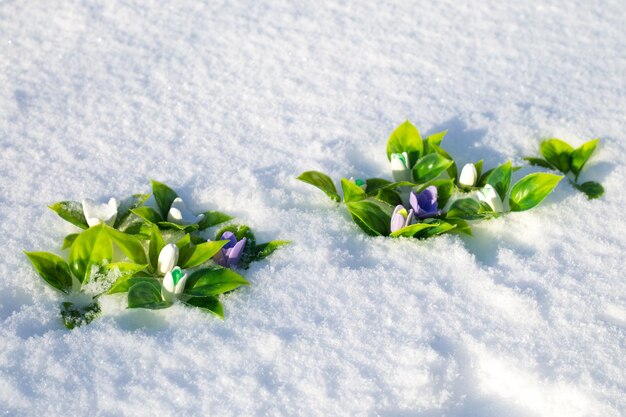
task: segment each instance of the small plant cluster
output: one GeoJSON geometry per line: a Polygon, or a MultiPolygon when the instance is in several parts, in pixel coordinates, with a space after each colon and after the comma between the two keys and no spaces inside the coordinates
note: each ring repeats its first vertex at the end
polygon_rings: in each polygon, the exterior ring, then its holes
{"type": "MultiPolygon", "coordinates": [[[[373,236],[410,237],[423,239],[447,233],[458,233],[471,234],[469,221],[493,218],[508,213],[528,210],[538,205],[551,193],[564,176],[548,173],[532,173],[511,184],[512,173],[522,168],[513,166],[510,161],[488,170],[483,170],[483,160],[465,164],[459,173],[457,164],[441,144],[446,132],[441,132],[422,138],[414,125],[407,121],[393,131],[387,143],[387,155],[394,180],[375,178],[341,178],[342,200],[332,179],[326,174],[316,171],[303,172],[297,179],[317,187],[338,203],[343,201],[354,222],[366,233],[373,236]]],[[[534,158],[528,159],[531,163],[559,170],[564,173],[572,171],[577,182],[580,172],[596,146],[597,140],[590,142],[575,150],[563,142],[553,139],[541,145],[545,160],[534,158]]],[[[596,183],[574,184],[592,197],[599,196],[596,183]]]]}
{"type": "Polygon", "coordinates": [[[146,204],[151,194],[133,195],[120,203],[113,197],[105,204],[99,204],[88,198],[81,202],[69,201],[59,202],[50,206],[59,216],[83,230],[66,236],[63,241],[62,250],[69,249],[67,261],[58,255],[47,252],[25,252],[38,274],[52,287],[73,300],[61,303],[61,317],[66,327],[70,329],[90,322],[100,314],[99,296],[127,292],[127,308],[164,309],[178,302],[211,312],[223,318],[224,314],[220,296],[250,283],[239,273],[255,261],[263,260],[288,241],[277,240],[257,245],[254,233],[245,225],[228,224],[217,231],[214,240],[203,238],[205,230],[232,220],[231,216],[215,211],[209,211],[199,214],[192,213],[175,191],[163,183],[152,181],[152,194],[156,208],[146,204]]]}
{"type": "Polygon", "coordinates": [[[575,149],[567,143],[559,139],[553,138],[542,142],[540,146],[540,152],[544,158],[530,157],[523,158],[532,165],[538,166],[561,172],[570,177],[568,178],[573,187],[586,194],[589,199],[595,199],[601,197],[604,193],[604,188],[600,183],[593,181],[588,181],[583,183],[579,183],[579,177],[584,167],[589,159],[596,149],[600,138],[593,139],[587,142],[575,149]]]}

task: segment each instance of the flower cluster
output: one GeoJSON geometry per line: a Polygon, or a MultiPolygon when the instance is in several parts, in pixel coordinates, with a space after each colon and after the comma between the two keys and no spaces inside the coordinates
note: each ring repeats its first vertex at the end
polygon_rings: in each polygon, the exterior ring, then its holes
{"type": "MultiPolygon", "coordinates": [[[[341,179],[342,198],[331,178],[325,174],[317,171],[306,171],[297,178],[320,189],[336,202],[343,202],[357,226],[369,235],[380,236],[427,238],[446,233],[458,233],[471,234],[470,221],[498,217],[507,213],[528,210],[538,205],[551,193],[564,176],[541,172],[530,173],[512,184],[513,174],[521,168],[513,166],[510,161],[483,172],[483,161],[465,163],[459,174],[456,162],[441,145],[446,132],[441,132],[422,138],[414,125],[407,121],[393,131],[387,143],[387,154],[393,181],[381,178],[357,179],[341,179]]],[[[545,159],[525,158],[533,164],[573,174],[572,184],[593,199],[601,194],[601,186],[593,182],[578,184],[578,176],[597,144],[597,140],[591,141],[576,149],[555,138],[542,143],[542,152],[545,159]]]]}
{"type": "Polygon", "coordinates": [[[272,241],[257,245],[253,232],[248,226],[230,224],[217,231],[214,240],[206,237],[205,232],[208,228],[230,221],[232,217],[216,211],[208,211],[198,214],[193,213],[175,191],[163,183],[152,181],[152,201],[149,194],[138,194],[119,202],[114,198],[102,204],[87,198],[81,202],[63,201],[50,206],[59,216],[81,229],[81,233],[73,233],[65,237],[62,249],[69,249],[68,260],[47,252],[25,252],[38,273],[52,287],[70,297],[88,299],[88,303],[62,302],[61,316],[67,328],[89,323],[100,313],[98,298],[103,295],[126,293],[128,308],[163,309],[179,302],[189,306],[200,308],[223,317],[223,309],[220,299],[221,295],[250,283],[240,274],[253,261],[264,259],[288,241],[272,241]],[[100,289],[96,295],[91,291],[94,287],[100,289]]]}

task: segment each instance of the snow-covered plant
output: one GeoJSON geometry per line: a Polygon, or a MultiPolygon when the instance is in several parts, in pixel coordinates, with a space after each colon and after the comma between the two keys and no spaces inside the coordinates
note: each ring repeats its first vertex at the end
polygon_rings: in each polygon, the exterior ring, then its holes
{"type": "Polygon", "coordinates": [[[103,223],[100,223],[85,230],[76,236],[70,247],[67,261],[55,254],[47,252],[25,252],[38,274],[53,288],[63,293],[74,301],[67,301],[63,303],[61,313],[65,326],[71,329],[82,324],[87,324],[96,317],[100,310],[97,300],[97,294],[88,292],[88,285],[101,279],[106,273],[106,269],[113,260],[115,244],[125,256],[137,265],[145,265],[147,262],[141,241],[135,237],[121,232],[103,223]]]}
{"type": "MultiPolygon", "coordinates": [[[[131,210],[140,206],[149,198],[149,194],[135,194],[119,202],[114,198],[110,198],[107,203],[99,203],[89,198],[85,198],[82,202],[72,201],[63,201],[50,205],[49,208],[56,212],[60,217],[81,229],[87,229],[103,222],[110,226],[122,231],[127,231],[133,227],[133,223],[131,217],[131,210]]],[[[69,248],[78,235],[78,233],[73,233],[66,236],[63,243],[63,249],[69,248]]]]}
{"type": "Polygon", "coordinates": [[[567,143],[559,139],[554,138],[543,141],[540,146],[540,152],[544,158],[532,157],[523,158],[533,165],[559,171],[568,176],[569,182],[578,190],[586,194],[589,199],[595,199],[601,197],[604,193],[604,188],[600,183],[593,181],[588,181],[583,183],[579,183],[579,177],[586,164],[596,149],[600,139],[598,138],[589,141],[575,149],[567,143]]]}
{"type": "Polygon", "coordinates": [[[214,211],[207,211],[203,213],[196,214],[189,210],[184,202],[173,189],[163,183],[152,180],[152,192],[157,208],[146,205],[134,208],[130,211],[145,224],[137,230],[132,232],[141,233],[149,232],[151,224],[156,224],[161,230],[177,230],[186,232],[201,231],[207,228],[224,222],[232,219],[232,217],[220,212],[214,211]]]}
{"type": "Polygon", "coordinates": [[[62,249],[70,248],[67,261],[58,255],[46,252],[25,252],[37,272],[51,286],[71,299],[62,303],[61,316],[66,327],[71,328],[91,322],[100,312],[98,298],[103,295],[127,293],[128,308],[163,309],[179,302],[186,305],[203,309],[223,317],[220,295],[250,283],[237,271],[248,268],[252,261],[264,259],[288,241],[273,241],[258,245],[253,233],[247,226],[229,225],[218,231],[216,240],[208,240],[198,232],[233,218],[225,214],[209,210],[197,216],[190,212],[173,190],[164,184],[152,180],[154,199],[159,211],[145,204],[150,195],[136,195],[119,207],[115,198],[102,205],[90,200],[84,200],[83,204],[67,201],[54,204],[50,207],[63,218],[84,230],[65,237],[62,249]],[[174,222],[162,220],[166,217],[174,222]]]}
{"type": "Polygon", "coordinates": [[[325,174],[317,171],[305,171],[297,179],[314,186],[326,193],[333,201],[344,203],[354,222],[366,233],[373,236],[381,236],[427,238],[446,233],[471,233],[468,221],[496,217],[509,212],[527,210],[536,206],[548,196],[563,177],[547,173],[534,173],[522,178],[511,187],[511,174],[519,169],[509,162],[482,173],[483,161],[465,165],[459,175],[455,161],[440,145],[446,132],[435,133],[423,139],[414,125],[407,121],[393,131],[387,143],[387,155],[395,182],[380,178],[361,180],[363,187],[357,186],[355,182],[342,178],[341,183],[343,200],[331,178],[325,174]]]}

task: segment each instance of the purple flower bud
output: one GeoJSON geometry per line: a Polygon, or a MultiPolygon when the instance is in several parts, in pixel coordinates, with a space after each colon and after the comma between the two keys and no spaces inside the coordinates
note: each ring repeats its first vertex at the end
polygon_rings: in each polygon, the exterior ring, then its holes
{"type": "Polygon", "coordinates": [[[228,240],[229,242],[223,247],[220,250],[213,258],[214,261],[221,266],[228,268],[236,266],[241,258],[247,240],[245,237],[238,241],[234,233],[228,231],[223,233],[220,240],[228,240]]]}
{"type": "Polygon", "coordinates": [[[390,228],[392,233],[409,225],[410,225],[413,219],[414,212],[412,208],[408,212],[402,205],[398,205],[394,210],[391,220],[390,228]]]}
{"type": "Polygon", "coordinates": [[[418,194],[411,192],[410,197],[410,204],[417,218],[422,219],[438,216],[441,212],[438,208],[437,203],[437,188],[434,186],[429,186],[418,194]]]}
{"type": "Polygon", "coordinates": [[[222,234],[220,240],[228,240],[229,242],[222,248],[224,249],[228,249],[234,247],[237,242],[237,239],[234,233],[230,231],[227,231],[222,234]]]}

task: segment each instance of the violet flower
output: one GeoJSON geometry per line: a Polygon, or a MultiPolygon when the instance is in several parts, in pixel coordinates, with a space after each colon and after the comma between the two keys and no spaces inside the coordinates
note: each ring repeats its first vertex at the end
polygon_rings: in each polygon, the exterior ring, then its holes
{"type": "Polygon", "coordinates": [[[243,249],[245,248],[246,241],[245,237],[238,241],[234,233],[227,231],[221,235],[220,240],[227,240],[230,242],[220,249],[220,251],[212,258],[216,263],[224,267],[229,268],[236,265],[239,261],[243,253],[243,249]]]}
{"type": "Polygon", "coordinates": [[[438,210],[437,201],[437,188],[434,186],[429,186],[418,194],[412,191],[410,195],[410,205],[417,218],[422,219],[438,216],[442,210],[438,210]]]}
{"type": "Polygon", "coordinates": [[[410,209],[408,212],[402,205],[398,205],[394,210],[391,220],[390,228],[392,233],[398,230],[410,225],[413,219],[414,214],[414,210],[410,209]]]}

